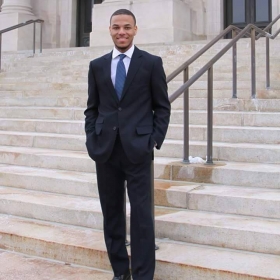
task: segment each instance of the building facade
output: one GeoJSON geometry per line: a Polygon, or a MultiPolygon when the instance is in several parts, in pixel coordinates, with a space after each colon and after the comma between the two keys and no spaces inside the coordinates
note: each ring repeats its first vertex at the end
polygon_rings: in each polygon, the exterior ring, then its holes
{"type": "MultiPolygon", "coordinates": [[[[59,0],[0,0],[1,7],[0,18],[0,30],[33,19],[43,19],[43,48],[63,48],[85,46],[99,46],[112,45],[108,30],[110,16],[116,9],[125,8],[131,10],[136,16],[139,30],[135,40],[136,44],[157,43],[166,43],[193,40],[211,39],[216,36],[226,27],[232,23],[242,28],[249,23],[253,23],[263,28],[280,13],[280,0],[103,0],[59,0]]],[[[6,51],[25,50],[32,48],[33,24],[2,35],[2,50],[6,51]]],[[[280,21],[278,22],[272,31],[280,28],[280,21]]],[[[40,35],[38,27],[35,34],[40,35]]]]}

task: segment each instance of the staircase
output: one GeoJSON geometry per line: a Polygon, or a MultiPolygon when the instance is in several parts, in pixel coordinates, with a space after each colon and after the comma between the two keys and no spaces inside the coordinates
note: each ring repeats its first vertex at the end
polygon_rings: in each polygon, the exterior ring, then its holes
{"type": "MultiPolygon", "coordinates": [[[[271,42],[271,90],[265,90],[265,43],[263,39],[257,40],[257,99],[250,99],[250,40],[242,39],[238,44],[238,99],[231,99],[231,52],[227,53],[214,67],[214,141],[213,158],[216,165],[192,164],[183,164],[183,99],[179,98],[172,105],[171,121],[166,140],[161,150],[156,152],[155,164],[156,242],[160,249],[156,252],[157,262],[155,280],[171,279],[186,280],[218,279],[223,280],[280,279],[280,66],[279,39],[271,42]]],[[[87,94],[87,74],[89,61],[111,50],[109,48],[75,48],[69,49],[44,50],[43,54],[31,58],[21,53],[5,53],[3,59],[4,70],[0,76],[0,279],[38,280],[45,279],[82,280],[113,279],[103,239],[101,209],[99,203],[96,183],[95,166],[86,153],[83,112],[86,106],[87,94]]],[[[190,88],[190,156],[206,157],[206,125],[207,87],[206,75],[190,88]]],[[[162,57],[167,75],[207,43],[199,41],[179,44],[149,45],[139,47],[162,57]]],[[[222,41],[199,59],[190,69],[192,75],[214,55],[227,44],[227,39],[222,41]]],[[[182,76],[169,84],[170,94],[182,84],[182,76]]]]}

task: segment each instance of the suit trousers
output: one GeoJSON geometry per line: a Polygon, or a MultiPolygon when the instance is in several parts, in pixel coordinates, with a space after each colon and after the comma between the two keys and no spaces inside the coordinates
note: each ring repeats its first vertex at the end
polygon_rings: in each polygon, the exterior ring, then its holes
{"type": "Polygon", "coordinates": [[[130,218],[131,252],[131,262],[132,276],[134,280],[153,280],[155,265],[155,242],[154,225],[152,216],[151,201],[151,167],[153,152],[139,164],[134,164],[130,162],[125,153],[119,135],[117,136],[113,151],[108,161],[104,163],[96,163],[97,178],[99,194],[104,221],[104,236],[108,254],[115,276],[119,276],[125,273],[129,268],[129,260],[127,250],[125,245],[126,219],[124,212],[124,198],[125,190],[124,185],[126,179],[127,182],[127,189],[131,207],[130,218]]]}

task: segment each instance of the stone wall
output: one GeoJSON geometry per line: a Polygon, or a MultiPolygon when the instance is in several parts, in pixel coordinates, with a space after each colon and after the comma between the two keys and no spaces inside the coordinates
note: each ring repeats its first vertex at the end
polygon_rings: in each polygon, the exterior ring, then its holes
{"type": "Polygon", "coordinates": [[[57,48],[76,47],[76,20],[77,0],[32,0],[32,5],[35,15],[45,21],[43,27],[43,34],[44,38],[43,42],[43,48],[57,48]]]}
{"type": "MultiPolygon", "coordinates": [[[[136,15],[139,31],[135,39],[136,44],[157,43],[163,43],[176,42],[190,40],[211,39],[218,35],[224,28],[224,13],[223,0],[106,0],[101,4],[96,4],[93,8],[93,31],[91,34],[91,46],[107,46],[112,44],[108,29],[109,25],[109,18],[114,11],[121,8],[126,8],[132,11],[136,15]]],[[[64,48],[76,46],[77,17],[77,0],[0,0],[1,9],[0,16],[0,30],[19,23],[32,19],[40,18],[44,20],[43,31],[43,48],[64,48]]],[[[3,35],[2,50],[23,50],[32,49],[33,26],[29,26],[3,35]]],[[[272,18],[275,18],[280,12],[280,0],[272,0],[272,18]]],[[[37,49],[39,45],[39,27],[37,30],[37,49]]],[[[274,33],[280,26],[280,20],[273,29],[274,33]]]]}
{"type": "MultiPolygon", "coordinates": [[[[76,47],[76,22],[77,0],[1,0],[0,25],[0,30],[33,19],[37,19],[39,18],[44,20],[43,29],[43,48],[57,48],[76,47]]],[[[3,34],[2,47],[2,51],[31,50],[33,47],[33,25],[28,25],[28,26],[3,34]]],[[[36,31],[37,38],[36,49],[39,45],[40,31],[39,24],[36,24],[36,31]]]]}
{"type": "Polygon", "coordinates": [[[98,46],[107,45],[111,44],[111,39],[108,32],[109,20],[110,17],[113,12],[118,9],[125,8],[131,10],[135,15],[137,19],[138,33],[134,41],[139,44],[152,43],[161,43],[181,41],[203,39],[207,39],[206,26],[207,22],[206,11],[206,4],[207,0],[138,0],[129,1],[125,0],[120,1],[112,0],[106,0],[101,4],[93,6],[93,31],[91,34],[91,46],[98,46]]]}

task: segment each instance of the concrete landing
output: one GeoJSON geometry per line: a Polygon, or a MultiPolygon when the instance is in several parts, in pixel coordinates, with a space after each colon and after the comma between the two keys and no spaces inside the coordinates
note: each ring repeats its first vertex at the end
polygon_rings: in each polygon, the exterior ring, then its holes
{"type": "Polygon", "coordinates": [[[99,270],[95,270],[88,268],[75,266],[65,263],[56,262],[38,258],[30,257],[23,255],[15,253],[8,252],[0,250],[0,280],[107,280],[112,279],[112,273],[107,272],[99,270]]]}

